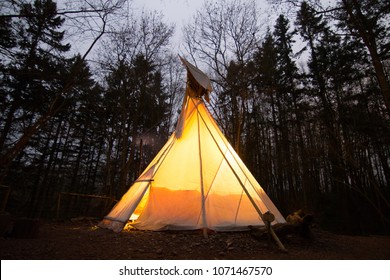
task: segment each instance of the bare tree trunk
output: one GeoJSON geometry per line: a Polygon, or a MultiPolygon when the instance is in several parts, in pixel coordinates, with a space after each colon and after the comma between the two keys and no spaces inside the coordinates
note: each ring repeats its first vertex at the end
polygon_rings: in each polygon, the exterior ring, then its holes
{"type": "Polygon", "coordinates": [[[0,142],[0,150],[1,152],[4,148],[5,142],[12,126],[12,124],[14,120],[14,115],[17,109],[18,105],[17,106],[18,101],[16,100],[14,100],[11,105],[10,109],[7,114],[2,132],[1,131],[0,142]]]}
{"type": "Polygon", "coordinates": [[[76,187],[77,187],[81,184],[79,184],[78,176],[80,169],[81,158],[84,151],[85,140],[86,136],[86,128],[84,128],[82,132],[82,137],[81,135],[80,143],[78,148],[78,152],[75,164],[73,166],[73,172],[71,181],[70,186],[70,190],[73,192],[77,190],[76,187]]]}

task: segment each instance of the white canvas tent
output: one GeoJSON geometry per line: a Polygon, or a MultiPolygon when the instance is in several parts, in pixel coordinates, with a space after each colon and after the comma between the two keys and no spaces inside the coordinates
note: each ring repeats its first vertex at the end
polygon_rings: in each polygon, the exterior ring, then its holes
{"type": "Polygon", "coordinates": [[[212,89],[209,78],[194,66],[182,59],[188,73],[187,87],[180,117],[175,131],[149,165],[99,225],[119,233],[130,220],[132,227],[143,230],[180,230],[209,229],[217,231],[228,231],[247,230],[249,225],[256,226],[264,225],[264,213],[272,213],[272,224],[287,222],[242,161],[224,136],[204,103],[203,98],[207,98],[212,89]]]}

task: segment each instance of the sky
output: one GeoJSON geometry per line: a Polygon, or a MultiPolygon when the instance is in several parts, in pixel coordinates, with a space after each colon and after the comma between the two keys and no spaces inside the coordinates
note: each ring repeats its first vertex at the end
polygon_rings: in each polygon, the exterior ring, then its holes
{"type": "MultiPolygon", "coordinates": [[[[175,33],[172,42],[177,49],[180,49],[180,44],[183,42],[182,31],[183,26],[188,23],[195,14],[197,10],[201,8],[206,0],[130,0],[134,9],[141,11],[143,9],[152,11],[154,10],[162,13],[166,22],[175,24],[175,33]]],[[[265,24],[264,29],[264,34],[267,27],[273,28],[278,14],[282,11],[291,21],[291,25],[294,21],[295,14],[290,13],[291,10],[280,9],[280,7],[272,7],[268,4],[269,0],[255,0],[257,5],[259,14],[261,16],[260,23],[263,19],[265,24]]],[[[334,4],[336,0],[320,0],[325,6],[334,4]]],[[[298,51],[304,46],[297,42],[296,46],[294,46],[294,51],[298,51]]]]}
{"type": "MultiPolygon", "coordinates": [[[[165,22],[175,24],[175,33],[171,41],[171,43],[177,52],[180,53],[183,51],[182,43],[183,44],[182,28],[191,21],[197,10],[201,8],[206,0],[131,0],[131,7],[134,7],[134,12],[138,13],[142,12],[142,9],[152,11],[162,12],[165,22]]],[[[274,25],[277,17],[282,10],[276,11],[275,7],[271,7],[267,2],[267,0],[255,0],[258,9],[258,13],[260,16],[259,23],[263,25],[262,30],[265,35],[267,28],[272,28],[274,25]]],[[[293,47],[294,52],[300,51],[304,46],[304,44],[300,42],[299,38],[296,38],[296,42],[293,47]]],[[[304,53],[297,61],[306,61],[306,57],[304,53]]],[[[282,11],[289,17],[295,17],[288,11],[282,11]]],[[[331,2],[335,0],[324,0],[331,2]]],[[[302,64],[300,67],[304,67],[302,64]]]]}
{"type": "MultiPolygon", "coordinates": [[[[137,10],[142,11],[142,9],[153,11],[154,10],[162,13],[166,22],[175,24],[175,33],[173,41],[177,48],[183,40],[182,37],[182,30],[183,26],[187,24],[199,9],[203,6],[204,0],[132,0],[132,6],[137,10]]],[[[267,7],[266,0],[257,0],[257,5],[263,10],[267,7]]]]}
{"type": "MultiPolygon", "coordinates": [[[[148,11],[155,11],[161,13],[163,16],[163,22],[175,25],[175,32],[173,37],[171,40],[172,47],[178,52],[182,49],[180,45],[183,44],[182,28],[191,21],[197,10],[201,9],[205,1],[212,1],[210,0],[129,0],[129,7],[132,13],[140,15],[143,10],[148,11]]],[[[78,52],[82,54],[87,50],[94,37],[87,34],[84,34],[79,37],[72,37],[75,35],[70,35],[69,41],[71,42],[72,48],[72,52],[76,53],[78,52]]],[[[272,15],[272,11],[270,10],[266,0],[255,0],[261,16],[265,21],[266,25],[273,26],[275,19],[275,14],[272,15]]],[[[61,0],[57,0],[59,7],[66,10],[65,6],[72,1],[61,0]]],[[[90,58],[94,55],[97,50],[96,46],[89,57],[90,58]]],[[[83,0],[75,0],[76,3],[83,0]]],[[[264,27],[264,32],[265,34],[266,27],[264,27]]],[[[99,25],[101,23],[97,21],[99,25]]]]}
{"type": "Polygon", "coordinates": [[[181,34],[181,30],[184,25],[189,22],[189,21],[195,13],[202,5],[204,1],[194,0],[132,0],[132,6],[141,12],[142,9],[161,12],[164,16],[165,21],[168,23],[175,23],[175,34],[173,40],[175,43],[176,47],[179,47],[180,42],[182,39],[181,34]]]}
{"type": "MultiPolygon", "coordinates": [[[[129,8],[133,14],[140,15],[144,9],[144,11],[155,11],[160,13],[164,16],[163,21],[168,24],[175,24],[175,31],[174,36],[171,42],[172,42],[175,48],[179,49],[180,44],[183,40],[181,31],[184,25],[190,21],[192,17],[203,4],[204,0],[129,0],[129,5],[124,5],[129,8]]],[[[72,46],[72,52],[77,53],[83,53],[87,50],[95,36],[87,34],[80,36],[69,33],[70,34],[68,39],[72,46]]],[[[57,0],[57,3],[60,10],[66,10],[70,8],[66,6],[72,1],[61,0],[57,0]]],[[[100,25],[101,23],[98,19],[97,23],[100,25]]],[[[97,51],[95,47],[93,52],[97,51]]],[[[75,3],[80,1],[76,0],[75,3]]],[[[96,29],[100,31],[100,28],[96,29]]]]}
{"type": "MultiPolygon", "coordinates": [[[[175,50],[179,52],[182,48],[180,46],[183,42],[182,30],[185,25],[191,21],[197,10],[201,8],[206,0],[129,0],[129,6],[135,14],[141,14],[142,10],[151,11],[155,11],[159,12],[164,16],[163,21],[169,24],[175,24],[175,32],[171,42],[175,50]]],[[[272,27],[275,23],[276,15],[281,11],[275,11],[275,7],[271,8],[267,1],[269,0],[255,0],[258,8],[258,12],[261,18],[260,21],[263,25],[264,33],[265,34],[267,27],[272,27]]],[[[93,38],[84,34],[78,38],[72,37],[68,38],[72,46],[72,51],[76,53],[78,52],[82,54],[87,50],[93,38]]],[[[57,0],[60,8],[63,8],[65,4],[72,1],[57,0]]],[[[336,0],[322,0],[322,2],[332,3],[336,0]]],[[[97,48],[95,47],[92,53],[95,53],[97,48]]],[[[291,13],[289,17],[294,17],[291,13]]],[[[288,13],[288,10],[283,12],[288,13]]],[[[78,0],[74,2],[82,1],[78,0]]]]}
{"type": "Polygon", "coordinates": [[[140,9],[144,8],[148,10],[152,10],[161,11],[167,21],[176,23],[178,25],[182,25],[186,23],[195,13],[202,5],[204,1],[184,0],[132,0],[133,5],[136,9],[140,9]]]}

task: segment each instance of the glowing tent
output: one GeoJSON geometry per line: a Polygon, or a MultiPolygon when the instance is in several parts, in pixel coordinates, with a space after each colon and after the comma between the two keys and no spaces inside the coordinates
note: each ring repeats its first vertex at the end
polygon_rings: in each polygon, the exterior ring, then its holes
{"type": "Polygon", "coordinates": [[[209,78],[202,72],[194,66],[182,59],[187,69],[187,87],[180,117],[175,131],[164,146],[144,171],[99,225],[117,232],[121,231],[126,223],[130,222],[133,227],[144,230],[178,230],[209,229],[217,231],[228,231],[247,230],[249,225],[256,226],[264,225],[265,217],[273,217],[267,221],[273,224],[286,222],[283,217],[242,161],[224,136],[204,103],[203,98],[207,99],[212,89],[209,78]]]}

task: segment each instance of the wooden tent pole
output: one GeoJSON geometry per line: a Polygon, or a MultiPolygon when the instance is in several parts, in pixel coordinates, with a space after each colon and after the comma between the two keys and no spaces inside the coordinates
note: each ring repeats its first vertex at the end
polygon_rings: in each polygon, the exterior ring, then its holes
{"type": "Polygon", "coordinates": [[[270,223],[269,226],[268,230],[271,235],[279,247],[283,252],[288,252],[288,251],[284,246],[276,234],[272,226],[271,225],[270,223]]]}
{"type": "Polygon", "coordinates": [[[202,154],[200,136],[200,123],[199,119],[200,113],[198,109],[197,111],[197,115],[198,115],[197,119],[198,133],[198,149],[199,153],[200,171],[200,176],[201,194],[202,214],[203,234],[206,239],[208,237],[207,230],[207,222],[206,217],[204,188],[203,173],[203,169],[202,154]]]}
{"type": "Polygon", "coordinates": [[[287,252],[287,250],[281,242],[280,240],[274,231],[271,224],[275,219],[275,216],[269,211],[263,214],[263,220],[266,226],[269,236],[271,236],[275,241],[279,247],[282,251],[287,252]]]}

